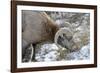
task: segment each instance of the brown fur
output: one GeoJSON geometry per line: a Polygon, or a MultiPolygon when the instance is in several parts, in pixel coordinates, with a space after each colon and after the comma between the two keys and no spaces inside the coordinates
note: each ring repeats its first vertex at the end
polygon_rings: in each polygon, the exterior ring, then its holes
{"type": "MultiPolygon", "coordinates": [[[[57,23],[53,23],[55,22],[51,19],[50,18],[45,12],[40,12],[28,11],[24,11],[23,10],[22,15],[24,15],[22,19],[23,23],[22,22],[23,27],[22,25],[23,30],[22,34],[22,38],[26,43],[27,41],[27,45],[31,43],[33,43],[33,44],[48,40],[53,40],[55,35],[55,34],[59,28],[58,27],[56,24],[57,23]]],[[[27,46],[23,44],[23,48],[25,46],[27,46]]],[[[23,41],[22,43],[24,43],[23,41]]]]}

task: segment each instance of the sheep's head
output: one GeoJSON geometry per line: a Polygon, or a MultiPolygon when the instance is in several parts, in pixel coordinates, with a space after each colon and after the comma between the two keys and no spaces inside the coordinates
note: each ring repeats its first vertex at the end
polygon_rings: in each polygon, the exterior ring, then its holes
{"type": "Polygon", "coordinates": [[[60,28],[57,32],[55,36],[55,43],[56,43],[58,47],[62,48],[62,47],[67,49],[68,51],[73,52],[71,51],[76,51],[78,48],[79,50],[79,48],[74,41],[73,37],[73,33],[69,28],[63,27],[65,28],[60,28]]]}

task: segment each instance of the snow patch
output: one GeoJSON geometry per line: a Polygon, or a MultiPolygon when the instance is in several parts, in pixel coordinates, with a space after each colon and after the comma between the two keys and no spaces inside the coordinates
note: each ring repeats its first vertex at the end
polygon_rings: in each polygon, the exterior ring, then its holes
{"type": "Polygon", "coordinates": [[[66,52],[62,53],[63,49],[64,48],[58,48],[56,44],[54,43],[51,43],[47,44],[38,45],[42,47],[39,48],[39,50],[36,54],[36,61],[39,62],[46,62],[53,61],[57,61],[66,60],[64,61],[69,60],[83,60],[91,58],[90,57],[90,45],[88,44],[82,47],[79,51],[68,53],[66,52]],[[61,54],[65,54],[66,55],[62,58],[61,54]]]}

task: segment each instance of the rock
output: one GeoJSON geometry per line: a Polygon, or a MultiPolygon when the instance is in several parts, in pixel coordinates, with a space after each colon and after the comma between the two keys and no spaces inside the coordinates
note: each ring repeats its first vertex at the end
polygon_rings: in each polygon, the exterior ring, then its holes
{"type": "Polygon", "coordinates": [[[70,54],[66,54],[66,60],[85,60],[90,59],[90,45],[88,44],[84,46],[79,50],[80,51],[69,53],[70,54]]]}
{"type": "Polygon", "coordinates": [[[53,43],[49,42],[43,42],[41,43],[36,45],[36,61],[39,62],[43,62],[47,61],[45,62],[50,61],[57,61],[59,58],[59,51],[58,53],[59,48],[53,43]]]}

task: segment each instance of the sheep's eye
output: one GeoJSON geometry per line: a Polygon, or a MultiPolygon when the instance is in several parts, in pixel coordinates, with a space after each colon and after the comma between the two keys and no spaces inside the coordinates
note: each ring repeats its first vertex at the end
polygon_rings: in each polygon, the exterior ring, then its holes
{"type": "Polygon", "coordinates": [[[67,36],[64,34],[63,33],[63,37],[69,41],[72,39],[72,36],[67,36]]]}
{"type": "Polygon", "coordinates": [[[63,45],[63,43],[61,43],[65,40],[60,36],[59,35],[57,42],[59,45],[63,45]]]}

